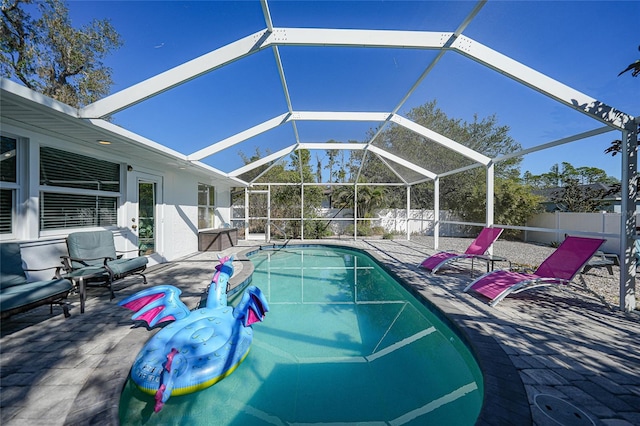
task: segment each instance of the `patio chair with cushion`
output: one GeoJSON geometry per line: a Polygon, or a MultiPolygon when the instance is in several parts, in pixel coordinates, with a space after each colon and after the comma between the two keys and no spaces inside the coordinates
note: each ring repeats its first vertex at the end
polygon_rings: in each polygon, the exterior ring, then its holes
{"type": "Polygon", "coordinates": [[[460,253],[445,251],[439,252],[425,259],[420,265],[420,267],[430,270],[433,275],[441,268],[451,262],[485,255],[489,248],[498,238],[503,231],[503,228],[485,227],[476,238],[469,246],[464,253],[460,253]]]}
{"type": "Polygon", "coordinates": [[[73,278],[88,277],[88,282],[100,282],[108,287],[111,293],[111,300],[115,297],[112,286],[113,282],[133,274],[142,276],[144,284],[148,283],[143,272],[146,268],[148,260],[144,255],[132,258],[122,258],[124,252],[116,252],[114,238],[110,230],[100,231],[78,232],[69,234],[66,240],[69,256],[62,256],[67,276],[73,278]]]}
{"type": "Polygon", "coordinates": [[[476,279],[464,289],[465,293],[472,290],[489,298],[491,306],[495,306],[503,299],[510,294],[515,294],[533,288],[561,284],[569,284],[605,241],[604,239],[587,238],[583,237],[567,236],[554,252],[532,273],[519,272],[507,270],[498,270],[490,272],[476,279]]]}
{"type": "Polygon", "coordinates": [[[73,286],[69,280],[60,277],[60,266],[38,269],[24,269],[23,260],[19,243],[0,243],[0,318],[5,319],[12,315],[23,312],[42,305],[51,304],[50,312],[53,313],[52,304],[61,304],[65,318],[70,316],[66,299],[73,286]],[[55,268],[55,277],[49,280],[29,281],[27,271],[41,271],[55,268]]]}

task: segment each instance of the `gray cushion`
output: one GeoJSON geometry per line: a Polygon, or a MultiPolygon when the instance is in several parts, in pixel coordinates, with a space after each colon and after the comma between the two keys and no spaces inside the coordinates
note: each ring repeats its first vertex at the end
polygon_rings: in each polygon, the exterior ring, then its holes
{"type": "Polygon", "coordinates": [[[113,261],[109,261],[108,264],[109,268],[113,271],[115,275],[121,275],[133,271],[144,269],[148,261],[147,257],[135,257],[137,258],[122,259],[118,259],[113,261]]]}
{"type": "Polygon", "coordinates": [[[55,280],[39,281],[6,288],[0,292],[0,311],[6,311],[28,305],[56,295],[63,296],[73,288],[70,280],[60,279],[55,280]]]}
{"type": "Polygon", "coordinates": [[[0,289],[4,290],[4,289],[9,287],[23,284],[27,282],[27,278],[23,268],[23,262],[20,251],[20,243],[2,243],[0,246],[0,289]]]}
{"type": "MultiPolygon", "coordinates": [[[[102,265],[106,257],[115,259],[117,257],[115,248],[113,235],[111,231],[104,231],[78,232],[69,234],[67,238],[67,245],[70,257],[78,259],[98,259],[84,262],[90,265],[102,265]]],[[[78,262],[73,262],[73,268],[81,268],[86,265],[78,262]]]]}

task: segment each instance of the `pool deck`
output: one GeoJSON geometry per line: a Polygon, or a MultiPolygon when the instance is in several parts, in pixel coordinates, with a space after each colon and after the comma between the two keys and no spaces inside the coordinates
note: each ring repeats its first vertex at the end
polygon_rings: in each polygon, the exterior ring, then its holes
{"type": "MultiPolygon", "coordinates": [[[[376,258],[394,275],[408,284],[415,294],[424,296],[449,318],[469,342],[483,370],[485,385],[485,403],[478,424],[491,425],[640,425],[640,312],[628,313],[608,309],[597,299],[583,292],[554,289],[533,290],[505,300],[492,309],[478,296],[461,292],[471,278],[468,270],[449,270],[435,277],[416,267],[433,249],[417,242],[402,240],[360,240],[356,241],[321,241],[364,249],[376,258]]],[[[0,425],[118,425],[117,413],[119,397],[134,357],[151,334],[143,327],[133,328],[130,320],[131,312],[118,306],[117,302],[144,287],[139,277],[129,277],[114,284],[117,297],[111,302],[105,288],[90,288],[85,313],[80,315],[78,295],[70,295],[71,317],[65,320],[59,307],[54,307],[52,316],[48,307],[41,307],[3,321],[0,330],[0,425]]],[[[148,268],[148,285],[173,284],[182,289],[182,300],[191,308],[195,307],[211,277],[217,253],[206,252],[193,254],[177,261],[148,268]]],[[[241,240],[237,246],[221,253],[238,253],[232,285],[246,281],[252,270],[251,263],[242,254],[261,243],[241,240]]]]}

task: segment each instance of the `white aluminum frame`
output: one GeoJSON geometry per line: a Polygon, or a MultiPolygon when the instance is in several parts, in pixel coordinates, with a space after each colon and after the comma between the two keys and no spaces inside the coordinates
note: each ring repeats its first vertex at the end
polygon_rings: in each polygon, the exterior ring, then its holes
{"type": "MultiPolygon", "coordinates": [[[[275,165],[297,149],[319,149],[320,145],[300,141],[296,121],[366,121],[381,123],[378,132],[365,144],[323,144],[321,149],[362,149],[365,155],[374,154],[401,179],[406,187],[409,201],[411,185],[429,180],[434,180],[436,222],[436,248],[438,243],[439,222],[439,182],[441,177],[478,167],[485,167],[487,175],[487,199],[486,226],[493,225],[494,164],[500,161],[614,130],[620,131],[623,143],[622,182],[622,226],[621,251],[624,255],[620,284],[621,307],[627,310],[635,309],[635,262],[633,258],[633,242],[635,238],[635,214],[636,186],[632,181],[637,171],[637,158],[638,118],[626,114],[545,75],[462,34],[487,1],[480,1],[454,32],[342,29],[306,28],[274,28],[267,0],[261,0],[266,28],[157,75],[77,110],[55,102],[49,106],[81,119],[84,125],[94,125],[154,149],[161,149],[170,157],[193,163],[216,174],[236,180],[240,186],[250,187],[256,181],[246,182],[237,177],[271,161],[275,165]],[[593,119],[607,126],[496,158],[490,158],[399,115],[398,111],[445,54],[450,52],[460,54],[593,119]],[[105,118],[166,91],[267,48],[272,48],[288,111],[282,114],[185,156],[109,123],[105,118]],[[388,112],[376,112],[296,111],[293,106],[279,51],[279,46],[328,46],[430,50],[438,51],[435,58],[426,68],[395,108],[388,112]],[[434,143],[439,144],[471,160],[475,163],[458,169],[435,173],[373,145],[384,127],[392,123],[402,126],[434,143]],[[292,145],[253,163],[227,173],[201,163],[203,159],[289,122],[294,130],[292,145]],[[408,182],[393,167],[392,162],[408,167],[424,176],[423,180],[408,182]]],[[[0,82],[0,89],[25,92],[23,96],[43,105],[50,104],[49,100],[16,88],[3,78],[0,82]]]]}

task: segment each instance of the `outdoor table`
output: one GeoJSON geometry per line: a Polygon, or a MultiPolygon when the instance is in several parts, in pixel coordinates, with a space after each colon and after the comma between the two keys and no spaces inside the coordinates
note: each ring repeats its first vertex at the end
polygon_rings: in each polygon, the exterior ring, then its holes
{"type": "Polygon", "coordinates": [[[63,278],[70,279],[79,290],[80,298],[81,313],[84,313],[84,308],[86,297],[86,284],[88,280],[96,278],[103,278],[108,279],[108,274],[103,267],[97,267],[94,269],[88,270],[84,269],[73,271],[63,275],[63,278]]]}
{"type": "Polygon", "coordinates": [[[509,269],[511,269],[511,263],[506,257],[494,255],[478,255],[471,258],[472,262],[471,269],[471,275],[473,278],[474,270],[474,259],[479,259],[485,261],[487,264],[487,272],[493,271],[495,267],[495,262],[509,262],[509,269]]]}

